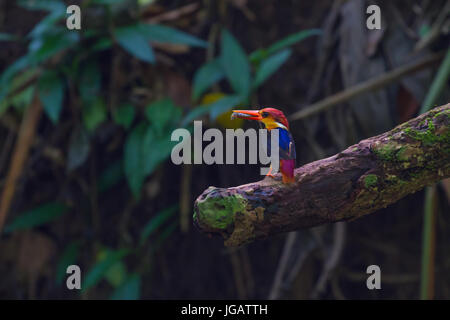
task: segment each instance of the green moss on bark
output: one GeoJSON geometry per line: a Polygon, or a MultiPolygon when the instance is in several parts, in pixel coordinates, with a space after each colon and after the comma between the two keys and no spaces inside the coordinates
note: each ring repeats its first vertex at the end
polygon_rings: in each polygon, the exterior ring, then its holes
{"type": "Polygon", "coordinates": [[[364,184],[366,188],[369,188],[375,186],[377,184],[378,178],[375,174],[368,174],[364,179],[364,184]]]}
{"type": "Polygon", "coordinates": [[[206,198],[205,200],[198,202],[198,215],[194,214],[194,218],[201,224],[206,226],[211,229],[225,230],[229,225],[233,223],[235,215],[233,214],[236,212],[241,212],[245,211],[246,205],[245,199],[239,195],[231,195],[226,197],[222,197],[214,198],[216,197],[206,198]]]}

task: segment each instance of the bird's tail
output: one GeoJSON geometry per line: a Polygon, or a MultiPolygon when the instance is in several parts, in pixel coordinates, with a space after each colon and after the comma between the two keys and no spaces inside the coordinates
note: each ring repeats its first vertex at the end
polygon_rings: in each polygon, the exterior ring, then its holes
{"type": "Polygon", "coordinates": [[[294,176],[295,161],[294,159],[291,159],[287,160],[281,160],[280,163],[280,170],[282,174],[282,179],[283,183],[291,183],[295,181],[294,176]]]}

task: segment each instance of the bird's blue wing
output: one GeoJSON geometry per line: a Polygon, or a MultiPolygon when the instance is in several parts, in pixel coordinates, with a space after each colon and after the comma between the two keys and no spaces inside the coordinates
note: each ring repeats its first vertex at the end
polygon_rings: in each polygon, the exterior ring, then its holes
{"type": "Polygon", "coordinates": [[[296,159],[296,154],[295,145],[294,141],[290,132],[285,129],[281,128],[277,128],[269,131],[270,132],[267,143],[268,143],[268,149],[271,153],[271,149],[270,145],[271,141],[270,135],[272,131],[277,130],[278,130],[279,134],[279,151],[280,159],[283,160],[296,159]]]}

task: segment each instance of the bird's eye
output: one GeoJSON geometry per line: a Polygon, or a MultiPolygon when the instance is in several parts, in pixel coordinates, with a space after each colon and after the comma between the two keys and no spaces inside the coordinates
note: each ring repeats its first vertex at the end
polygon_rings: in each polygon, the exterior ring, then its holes
{"type": "Polygon", "coordinates": [[[265,118],[269,116],[269,113],[267,112],[263,112],[262,115],[263,118],[265,118]]]}

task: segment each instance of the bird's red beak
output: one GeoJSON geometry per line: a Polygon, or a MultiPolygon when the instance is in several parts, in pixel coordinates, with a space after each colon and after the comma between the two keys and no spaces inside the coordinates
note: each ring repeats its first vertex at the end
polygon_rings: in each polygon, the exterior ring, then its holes
{"type": "Polygon", "coordinates": [[[231,119],[238,118],[250,120],[261,120],[263,119],[259,111],[255,110],[233,110],[232,112],[231,119]]]}

